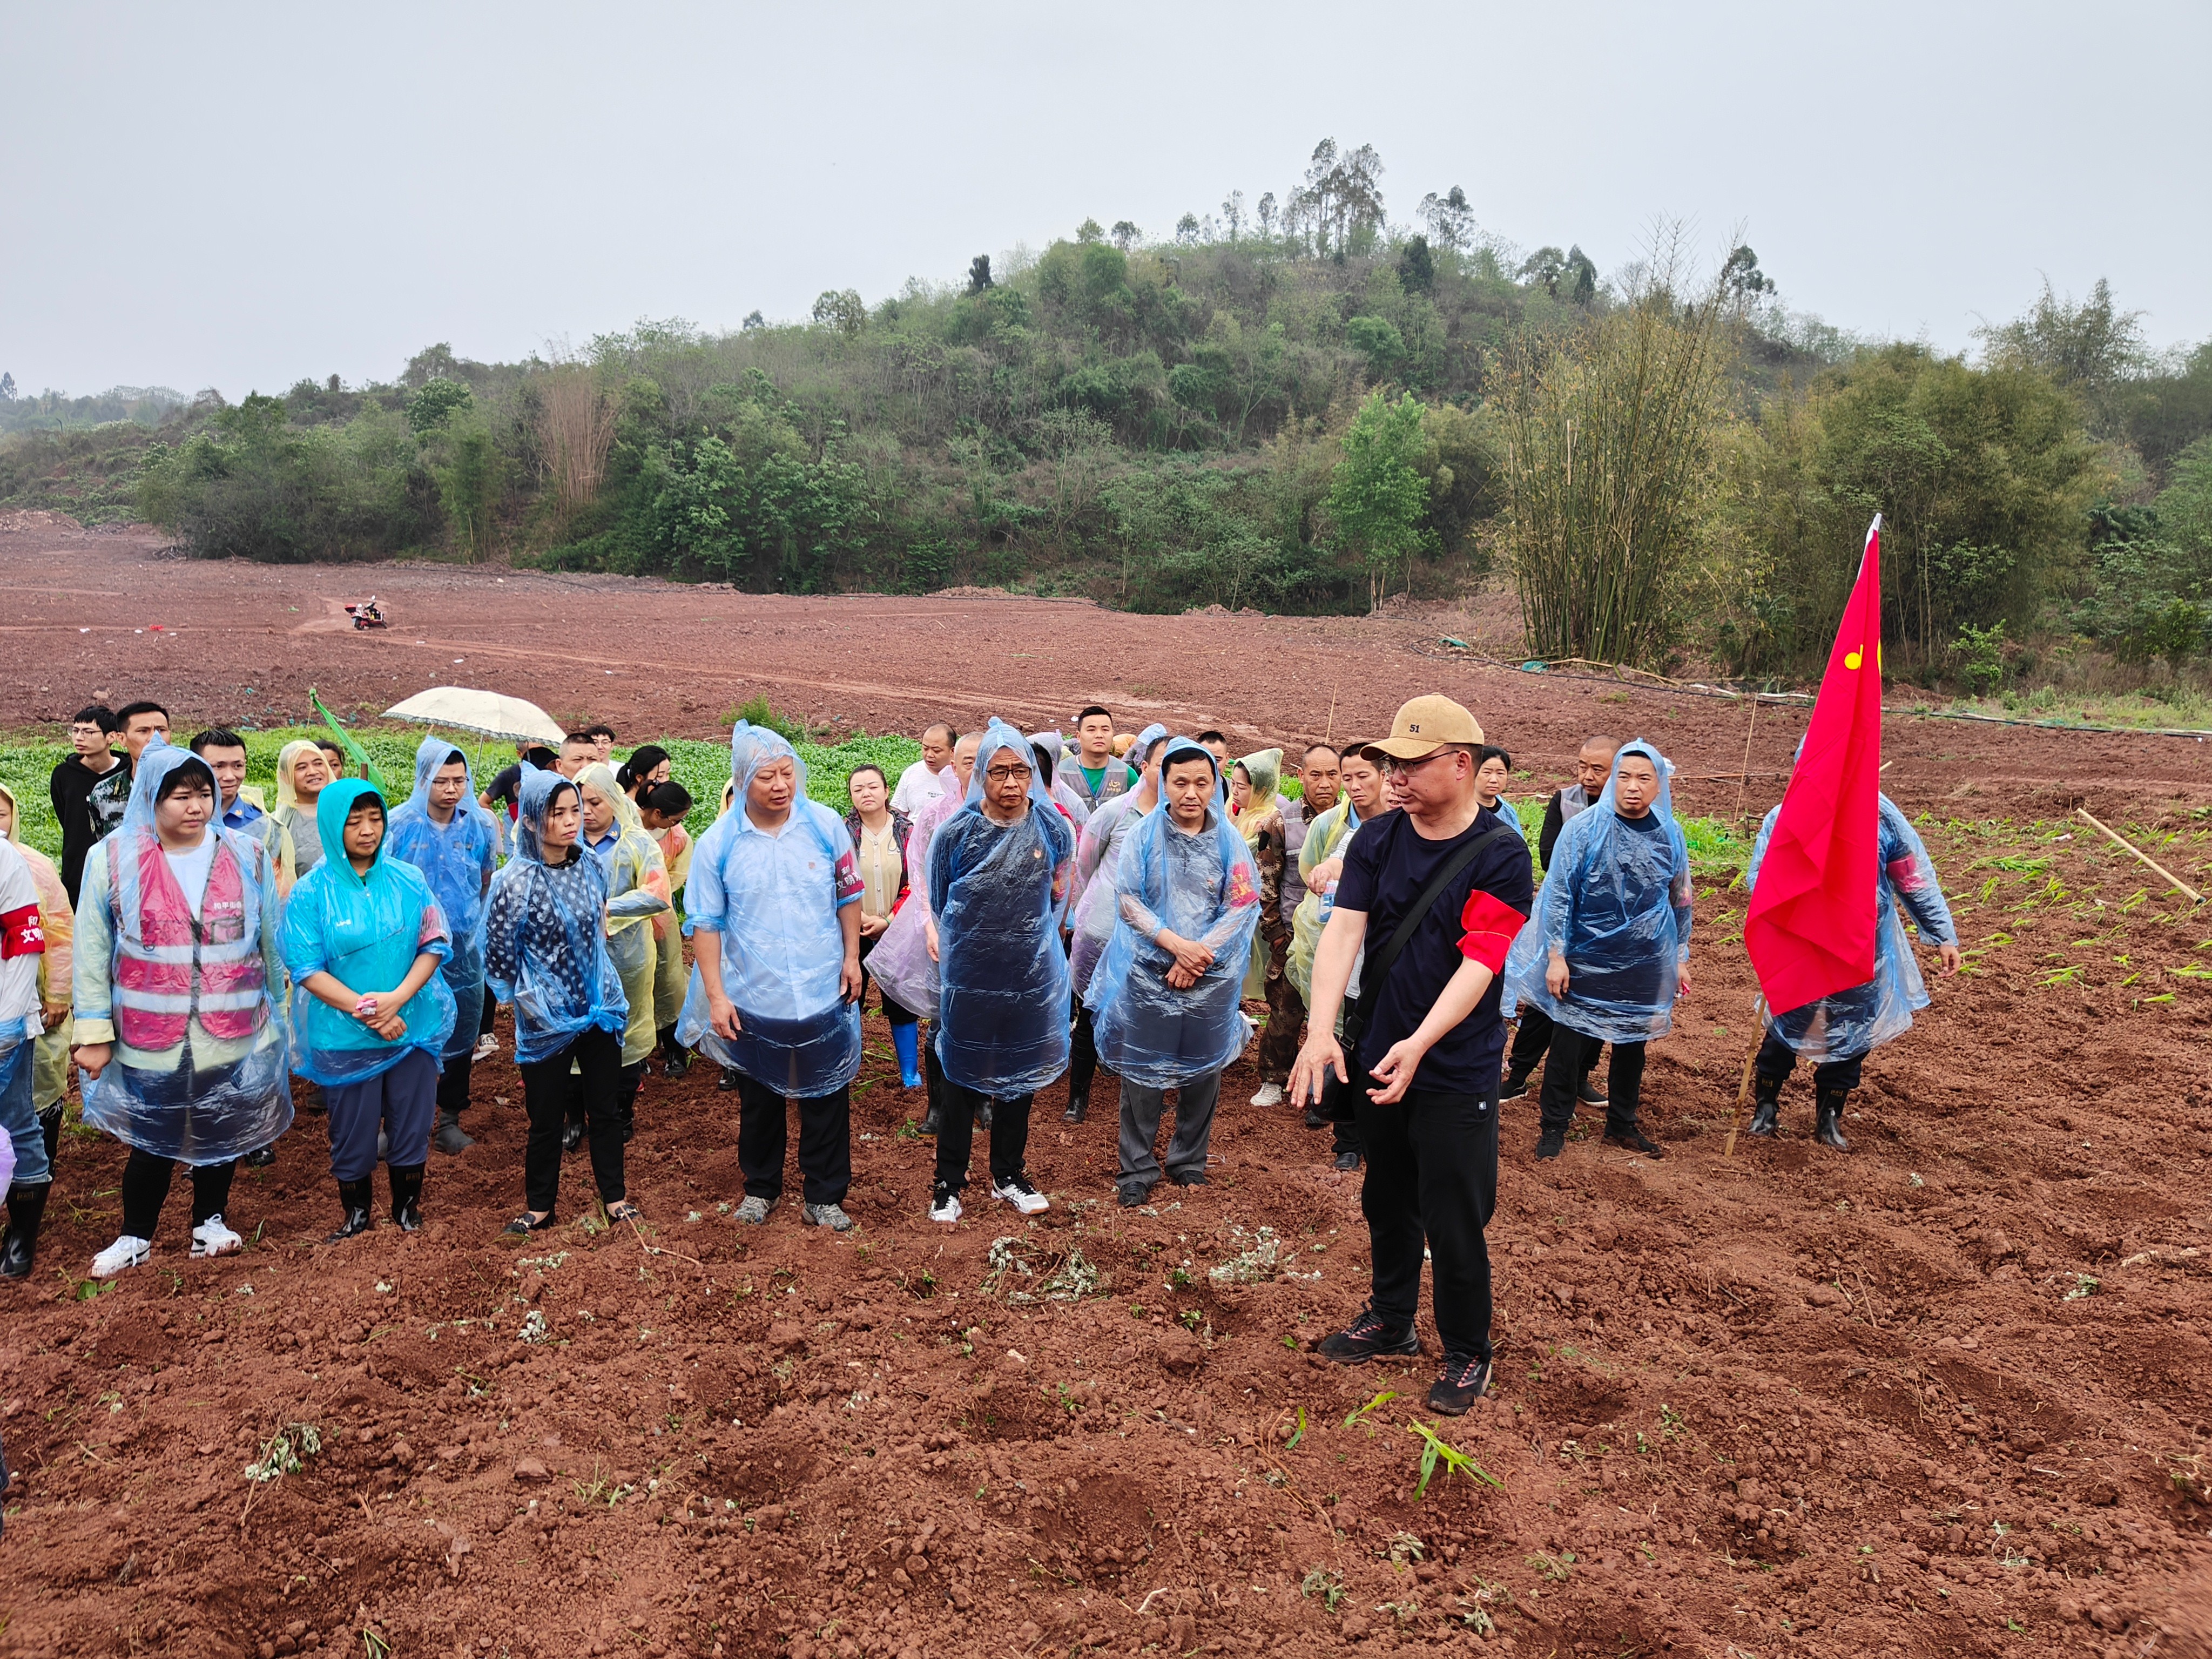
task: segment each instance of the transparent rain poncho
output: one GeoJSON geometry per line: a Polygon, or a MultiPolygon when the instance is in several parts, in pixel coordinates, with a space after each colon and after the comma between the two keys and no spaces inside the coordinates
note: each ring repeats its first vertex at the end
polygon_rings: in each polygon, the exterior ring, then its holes
{"type": "Polygon", "coordinates": [[[1066,1070],[1070,1050],[1068,962],[1058,936],[1075,846],[1075,831],[1051,801],[1026,738],[1011,726],[994,719],[981,738],[964,803],[932,837],[927,869],[929,900],[938,931],[940,984],[935,1049],[945,1076],[955,1084],[995,1099],[1033,1094],[1066,1070]],[[987,817],[981,802],[989,768],[1000,755],[1030,766],[1029,811],[1011,825],[987,817]]]}
{"type": "Polygon", "coordinates": [[[1559,836],[1528,925],[1520,931],[1507,957],[1504,999],[1509,1017],[1517,1006],[1534,1007],[1571,1030],[1612,1042],[1641,1042],[1668,1034],[1691,930],[1692,880],[1686,842],[1672,812],[1669,763],[1647,743],[1626,744],[1615,757],[1612,775],[1596,805],[1571,819],[1559,836]],[[1660,775],[1657,798],[1643,820],[1624,820],[1613,807],[1621,761],[1637,755],[1647,758],[1660,775]],[[1554,951],[1564,954],[1571,975],[1567,995],[1555,1000],[1546,985],[1546,969],[1554,951]]]}
{"type": "Polygon", "coordinates": [[[228,1162],[272,1144],[292,1123],[288,1035],[277,994],[283,967],[278,942],[282,911],[273,855],[262,842],[211,823],[207,831],[218,843],[197,926],[166,863],[155,827],[156,793],[170,773],[198,758],[156,738],[139,761],[119,827],[88,854],[78,908],[73,969],[78,1041],[93,1041],[88,1024],[112,1021],[116,1028],[112,1060],[97,1080],[79,1068],[83,1121],[137,1149],[197,1167],[228,1162]]]}
{"type": "Polygon", "coordinates": [[[1065,777],[1059,758],[1065,751],[1060,732],[1048,730],[1031,735],[1032,763],[1044,777],[1050,797],[1065,811],[1079,832],[1088,822],[1091,809],[1065,777]]]}
{"type": "Polygon", "coordinates": [[[657,960],[653,918],[673,909],[664,854],[643,825],[635,802],[620,788],[612,769],[597,762],[579,773],[577,782],[605,794],[614,805],[617,840],[610,849],[592,848],[608,877],[607,932],[609,953],[622,980],[629,1009],[622,1054],[623,1065],[633,1065],[645,1059],[656,1045],[654,984],[657,960]]]}
{"type": "Polygon", "coordinates": [[[498,1000],[514,1007],[518,1066],[557,1056],[585,1030],[595,1028],[622,1035],[628,1020],[628,1000],[607,949],[604,929],[608,882],[599,861],[578,846],[561,866],[546,863],[540,840],[545,818],[558,792],[577,794],[574,784],[552,770],[526,771],[520,783],[512,857],[495,874],[488,900],[485,929],[486,981],[498,1000]]]}
{"type": "MultiPolygon", "coordinates": [[[[1130,1082],[1150,1088],[1176,1087],[1228,1065],[1243,1052],[1254,1028],[1239,1006],[1239,994],[1260,914],[1261,893],[1250,848],[1218,807],[1209,805],[1200,830],[1190,834],[1175,827],[1164,804],[1144,815],[1121,852],[1116,875],[1117,925],[1087,994],[1100,1065],[1130,1082]],[[1189,989],[1176,989],[1165,978],[1176,959],[1156,940],[1164,929],[1212,950],[1214,962],[1189,989]]],[[[1194,742],[1175,738],[1167,749],[1166,763],[1212,755],[1194,742]]]]}
{"type": "MultiPolygon", "coordinates": [[[[1955,944],[1957,933],[1935,868],[1923,842],[1901,811],[1886,794],[1879,795],[1879,858],[1875,902],[1878,908],[1874,978],[1858,986],[1767,1018],[1767,1026],[1805,1060],[1816,1064],[1859,1056],[1909,1030],[1914,1012],[1929,1006],[1930,1000],[1897,910],[1899,903],[1910,913],[1924,944],[1955,944]]],[[[1778,805],[1766,814],[1753,847],[1745,879],[1747,893],[1753,890],[1780,809],[1778,805]]]]}
{"type": "Polygon", "coordinates": [[[938,1018],[941,983],[939,963],[928,952],[927,932],[932,915],[927,888],[930,848],[936,832],[964,806],[963,796],[952,787],[955,780],[949,765],[945,776],[945,790],[926,801],[912,817],[906,854],[909,887],[906,902],[899,906],[868,957],[868,971],[896,1004],[923,1018],[933,1021],[938,1018]]]}
{"type": "MultiPolygon", "coordinates": [[[[1249,781],[1249,798],[1243,811],[1232,814],[1236,828],[1256,856],[1261,834],[1271,830],[1279,843],[1287,841],[1279,792],[1282,750],[1278,747],[1261,750],[1232,761],[1232,769],[1243,769],[1249,781]]],[[[1242,994],[1250,1000],[1265,1000],[1269,949],[1264,941],[1257,941],[1251,953],[1242,994]]]]}
{"type": "Polygon", "coordinates": [[[398,1040],[386,1041],[356,1018],[314,997],[304,983],[313,974],[326,971],[358,994],[387,993],[399,986],[421,953],[449,959],[448,923],[428,883],[417,866],[393,857],[388,828],[367,877],[356,872],[343,845],[345,820],[361,798],[381,799],[373,784],[343,779],[322,792],[313,817],[324,857],[295,887],[285,906],[283,929],[283,957],[293,982],[293,1070],[325,1087],[358,1084],[388,1070],[414,1049],[438,1057],[445,1051],[458,1024],[455,1000],[441,973],[434,973],[400,1011],[407,1030],[398,1040]]]}
{"type": "Polygon", "coordinates": [[[844,999],[841,978],[846,945],[839,914],[847,902],[859,902],[860,884],[849,835],[838,814],[806,797],[806,767],[780,734],[739,721],[732,733],[733,806],[699,839],[686,889],[685,933],[694,936],[703,927],[720,935],[723,992],[737,1011],[740,1034],[733,1042],[711,1029],[703,981],[696,965],[678,1027],[678,1041],[786,1097],[815,1099],[851,1083],[862,1058],[860,1005],[844,999]],[[747,811],[750,788],[763,766],[787,758],[795,769],[795,787],[787,821],[773,834],[753,827],[747,811]]]}
{"type": "Polygon", "coordinates": [[[484,977],[485,877],[495,870],[501,837],[496,820],[477,804],[477,790],[465,751],[435,734],[424,739],[416,752],[413,792],[392,814],[383,857],[411,864],[422,873],[444,914],[450,933],[450,952],[441,972],[459,1012],[441,1059],[452,1059],[471,1050],[477,1040],[477,1012],[481,1006],[484,977]],[[464,790],[450,823],[441,827],[429,816],[428,799],[432,779],[456,757],[465,768],[464,790]]]}
{"type": "MultiPolygon", "coordinates": [[[[1293,940],[1285,970],[1304,1000],[1310,1004],[1312,969],[1319,939],[1334,907],[1334,892],[1318,893],[1310,886],[1292,914],[1293,940]]],[[[1301,878],[1306,878],[1320,865],[1343,853],[1362,821],[1348,795],[1316,817],[1309,826],[1298,855],[1301,878]]]]}
{"type": "MultiPolygon", "coordinates": [[[[1067,907],[1071,932],[1071,977],[1074,994],[1079,998],[1085,994],[1093,971],[1113,935],[1118,912],[1115,876],[1120,854],[1144,815],[1137,803],[1145,786],[1139,785],[1101,804],[1081,828],[1067,907]]],[[[1126,763],[1143,774],[1152,747],[1167,738],[1166,727],[1155,722],[1139,733],[1128,752],[1126,763]]]]}

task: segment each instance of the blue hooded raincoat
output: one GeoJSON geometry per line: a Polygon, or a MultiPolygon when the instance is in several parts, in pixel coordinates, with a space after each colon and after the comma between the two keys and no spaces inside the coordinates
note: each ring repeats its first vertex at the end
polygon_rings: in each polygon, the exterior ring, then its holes
{"type": "Polygon", "coordinates": [[[325,970],[359,994],[388,992],[401,984],[419,955],[428,952],[445,963],[452,956],[447,920],[422,872],[393,856],[388,827],[366,876],[356,872],[343,842],[345,820],[363,797],[382,803],[375,787],[362,780],[342,780],[322,791],[313,817],[324,857],[295,886],[285,907],[282,939],[285,963],[293,981],[293,1070],[321,1085],[356,1085],[386,1072],[415,1048],[438,1058],[456,1026],[456,1002],[441,973],[434,974],[400,1011],[407,1029],[400,1038],[387,1042],[349,1013],[334,1008],[307,990],[306,980],[325,970]]]}
{"type": "Polygon", "coordinates": [[[477,1040],[484,979],[485,881],[495,871],[501,833],[493,817],[477,804],[477,789],[465,753],[434,734],[417,748],[413,793],[392,812],[383,856],[412,865],[422,873],[444,914],[449,931],[450,951],[441,972],[456,1005],[457,1018],[441,1059],[452,1059],[470,1052],[477,1040]],[[439,770],[457,757],[465,769],[464,793],[450,822],[442,827],[431,819],[427,805],[430,784],[439,770]]]}

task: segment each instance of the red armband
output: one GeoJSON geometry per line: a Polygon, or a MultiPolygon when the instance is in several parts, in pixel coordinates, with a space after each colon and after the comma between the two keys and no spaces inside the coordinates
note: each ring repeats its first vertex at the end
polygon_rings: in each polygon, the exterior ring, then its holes
{"type": "Polygon", "coordinates": [[[46,945],[40,911],[35,902],[14,910],[0,913],[0,961],[44,954],[46,945]]]}
{"type": "Polygon", "coordinates": [[[1511,944],[1527,919],[1525,915],[1485,890],[1477,889],[1470,892],[1460,921],[1464,932],[1459,948],[1463,957],[1482,963],[1495,974],[1502,972],[1511,944]]]}
{"type": "Polygon", "coordinates": [[[1893,887],[1899,891],[1915,891],[1921,884],[1918,860],[1909,855],[1891,862],[1886,868],[1893,887]]]}

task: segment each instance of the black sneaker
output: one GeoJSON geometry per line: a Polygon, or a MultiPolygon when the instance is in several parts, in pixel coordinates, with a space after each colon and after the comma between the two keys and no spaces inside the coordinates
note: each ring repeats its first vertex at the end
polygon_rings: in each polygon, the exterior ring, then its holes
{"type": "Polygon", "coordinates": [[[733,1068],[723,1067],[716,1084],[719,1091],[736,1091],[741,1085],[741,1074],[733,1068]]]}
{"type": "Polygon", "coordinates": [[[1534,1158],[1539,1160],[1555,1159],[1560,1156],[1565,1146],[1565,1131],[1547,1129],[1540,1133],[1534,1152],[1534,1158]]]}
{"type": "Polygon", "coordinates": [[[686,1075],[691,1063],[691,1055],[688,1050],[679,1048],[669,1054],[662,1066],[662,1076],[669,1078],[679,1078],[686,1075]]]}
{"type": "Polygon", "coordinates": [[[1643,1134],[1639,1129],[1631,1128],[1624,1132],[1606,1133],[1604,1144],[1637,1152],[1656,1160],[1664,1157],[1662,1149],[1643,1134]]]}
{"type": "Polygon", "coordinates": [[[1517,1098],[1526,1094],[1534,1074],[1534,1067],[1525,1070],[1514,1070],[1506,1077],[1500,1088],[1500,1099],[1517,1098]]]}
{"type": "Polygon", "coordinates": [[[1361,1166],[1362,1159],[1360,1152],[1347,1150],[1338,1153],[1334,1161],[1334,1167],[1340,1171],[1357,1171],[1361,1166]]]}
{"type": "Polygon", "coordinates": [[[1426,1396],[1429,1409],[1447,1417],[1464,1414],[1474,1401],[1487,1393],[1492,1372],[1491,1361],[1468,1356],[1448,1356],[1442,1375],[1426,1396]]]}
{"type": "Polygon", "coordinates": [[[1133,1209],[1139,1207],[1147,1202],[1150,1190],[1140,1184],[1121,1185],[1117,1189],[1117,1203],[1121,1207],[1133,1209]]]}
{"type": "Polygon", "coordinates": [[[1323,1117],[1316,1103],[1309,1104],[1304,1109],[1303,1122],[1304,1127],[1310,1130],[1318,1130],[1327,1126],[1328,1120],[1323,1117]]]}
{"type": "Polygon", "coordinates": [[[1178,1187],[1198,1187],[1208,1185],[1208,1178],[1202,1169],[1189,1169],[1169,1172],[1169,1179],[1178,1187]]]}
{"type": "Polygon", "coordinates": [[[564,1153],[573,1153],[581,1146],[585,1133],[585,1127],[582,1122],[571,1120],[565,1123],[562,1138],[562,1145],[564,1153]]]}
{"type": "Polygon", "coordinates": [[[1313,1350],[1322,1357],[1345,1365],[1362,1364],[1381,1356],[1414,1355],[1419,1352],[1419,1336],[1410,1327],[1395,1334],[1386,1322],[1370,1308],[1363,1310],[1348,1327],[1323,1339],[1313,1350]]]}
{"type": "Polygon", "coordinates": [[[273,1144],[246,1154],[240,1161],[247,1167],[257,1169],[270,1167],[275,1164],[276,1157],[273,1144]]]}

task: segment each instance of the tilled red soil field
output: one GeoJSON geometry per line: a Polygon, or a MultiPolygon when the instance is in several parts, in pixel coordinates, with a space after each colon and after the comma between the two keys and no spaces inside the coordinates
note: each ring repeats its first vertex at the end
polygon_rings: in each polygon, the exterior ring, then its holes
{"type": "MultiPolygon", "coordinates": [[[[38,1279],[0,1293],[0,1434],[16,1468],[0,1551],[0,1654],[918,1656],[1480,1650],[1530,1655],[2180,1655],[2212,1653],[2210,1240],[2212,925],[2124,855],[2058,821],[2075,801],[2165,837],[2156,855],[2199,881],[2212,787],[2197,744],[1896,721],[1888,788],[1924,826],[1971,955],[1911,1034],[1870,1061],[1843,1157],[1810,1145],[1804,1075],[1785,1094],[1787,1139],[1725,1147],[1753,990],[1725,875],[1699,883],[1696,992],[1646,1076],[1646,1121],[1668,1155],[1655,1164],[1577,1138],[1557,1164],[1534,1164],[1534,1100],[1508,1103],[1497,1223],[1498,1389],[1462,1420],[1419,1410],[1437,1355],[1346,1373],[1307,1352],[1363,1302],[1367,1264],[1357,1186],[1286,1110],[1251,1109],[1249,1063],[1227,1079],[1211,1184],[1115,1208],[1111,1118],[1064,1126],[1058,1086],[1038,1099],[1031,1165],[1054,1207],[1028,1223],[981,1195],[957,1229],[926,1221],[929,1154],[877,1024],[854,1108],[855,1235],[738,1225],[733,1109],[708,1068],[647,1084],[629,1164],[646,1228],[597,1231],[580,1158],[566,1165],[560,1228],[511,1249],[497,1231],[520,1200],[520,1086],[506,1055],[477,1068],[470,1152],[433,1161],[426,1231],[321,1244],[337,1218],[319,1118],[305,1111],[269,1172],[242,1172],[231,1218],[253,1242],[239,1257],[189,1261],[183,1193],[173,1196],[152,1263],[88,1300],[76,1278],[117,1226],[118,1147],[69,1135],[38,1279]],[[1481,1469],[1420,1480],[1424,1424],[1481,1469]],[[265,1482],[245,1473],[283,1435],[298,1467],[265,1482]]],[[[988,599],[769,600],[653,584],[419,568],[274,570],[156,562],[143,540],[46,532],[0,537],[0,724],[54,718],[92,694],[159,696],[185,720],[301,714],[310,679],[349,710],[448,678],[526,693],[557,711],[701,735],[748,695],[882,730],[935,714],[1060,717],[1091,698],[1283,739],[1368,728],[1416,689],[1460,695],[1542,776],[1591,726],[1653,734],[1682,762],[1684,811],[1732,811],[1746,734],[1741,708],[1426,659],[1445,622],[1154,618],[988,599]],[[374,587],[398,621],[389,637],[290,629],[374,587]]],[[[1802,720],[1762,711],[1751,769],[1779,772],[1802,720]]]]}

